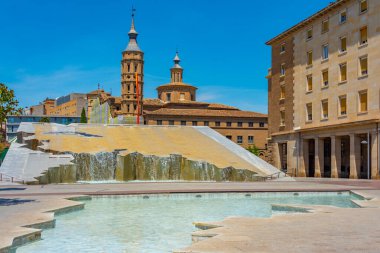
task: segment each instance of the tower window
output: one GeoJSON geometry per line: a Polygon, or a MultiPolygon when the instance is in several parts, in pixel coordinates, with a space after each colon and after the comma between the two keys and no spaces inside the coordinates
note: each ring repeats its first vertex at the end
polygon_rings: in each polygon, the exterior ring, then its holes
{"type": "Polygon", "coordinates": [[[284,43],[282,44],[281,44],[280,48],[280,52],[281,54],[285,52],[285,43],[284,43]]]}
{"type": "Polygon", "coordinates": [[[186,121],[181,121],[181,126],[186,126],[186,121]]]}
{"type": "Polygon", "coordinates": [[[157,120],[157,125],[162,125],[162,120],[157,120]]]}
{"type": "Polygon", "coordinates": [[[138,68],[138,64],[135,64],[134,68],[135,66],[135,74],[137,72],[138,68]]]}
{"type": "Polygon", "coordinates": [[[128,62],[127,67],[127,72],[130,72],[130,64],[128,62]]]}
{"type": "Polygon", "coordinates": [[[166,96],[166,101],[170,102],[171,100],[171,93],[167,93],[166,96]]]}
{"type": "Polygon", "coordinates": [[[237,126],[238,124],[238,127],[242,127],[243,125],[243,123],[242,122],[238,122],[237,126]]]}
{"type": "Polygon", "coordinates": [[[227,127],[231,127],[232,126],[232,122],[228,122],[226,123],[227,127]]]}
{"type": "Polygon", "coordinates": [[[248,123],[249,127],[254,127],[254,123],[252,122],[250,122],[248,123]]]}
{"type": "Polygon", "coordinates": [[[174,120],[169,120],[169,125],[174,125],[174,120]]]}

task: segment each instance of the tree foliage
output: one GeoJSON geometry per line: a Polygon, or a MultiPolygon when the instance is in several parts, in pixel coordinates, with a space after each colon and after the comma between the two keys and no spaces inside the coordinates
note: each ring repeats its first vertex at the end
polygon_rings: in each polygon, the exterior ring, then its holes
{"type": "Polygon", "coordinates": [[[6,120],[6,116],[9,115],[18,115],[22,113],[22,109],[18,107],[20,102],[16,99],[15,95],[14,90],[8,88],[5,84],[1,83],[0,84],[0,126],[1,132],[3,129],[3,124],[6,120]]]}
{"type": "Polygon", "coordinates": [[[253,143],[253,145],[248,147],[247,150],[253,154],[257,156],[259,156],[260,152],[259,148],[255,145],[253,143]]]}
{"type": "Polygon", "coordinates": [[[82,108],[81,116],[80,123],[87,123],[87,119],[86,115],[85,108],[82,108]]]}
{"type": "Polygon", "coordinates": [[[47,117],[42,117],[39,122],[44,123],[50,123],[50,119],[47,117]]]}

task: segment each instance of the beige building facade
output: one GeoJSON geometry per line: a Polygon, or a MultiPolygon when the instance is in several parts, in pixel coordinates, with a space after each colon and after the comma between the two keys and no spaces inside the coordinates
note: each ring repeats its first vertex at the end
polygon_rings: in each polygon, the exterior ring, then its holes
{"type": "Polygon", "coordinates": [[[380,11],[380,2],[375,0],[338,0],[312,16],[267,42],[272,48],[272,69],[268,76],[269,92],[269,122],[277,123],[270,127],[270,138],[271,162],[276,166],[298,176],[345,178],[379,178],[379,142],[378,138],[380,113],[380,73],[375,70],[380,67],[380,20],[377,15],[380,11]],[[292,109],[283,108],[278,115],[270,109],[275,108],[281,103],[292,103],[292,109]],[[284,129],[278,128],[278,124],[273,118],[278,118],[284,129]],[[291,125],[286,129],[286,124],[291,125]]]}

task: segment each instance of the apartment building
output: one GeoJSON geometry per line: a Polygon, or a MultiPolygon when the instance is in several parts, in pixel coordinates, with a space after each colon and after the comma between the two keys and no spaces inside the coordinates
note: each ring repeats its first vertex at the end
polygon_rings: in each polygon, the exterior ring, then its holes
{"type": "Polygon", "coordinates": [[[346,178],[379,178],[379,142],[378,138],[380,114],[380,72],[376,71],[380,64],[380,20],[377,16],[380,12],[380,0],[338,0],[267,42],[272,49],[272,66],[268,74],[269,112],[269,140],[270,162],[278,168],[285,169],[296,176],[346,178]]]}

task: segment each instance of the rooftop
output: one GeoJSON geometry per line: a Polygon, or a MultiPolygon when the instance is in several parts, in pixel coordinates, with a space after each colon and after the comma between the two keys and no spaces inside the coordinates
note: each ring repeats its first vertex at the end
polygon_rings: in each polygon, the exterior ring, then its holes
{"type": "Polygon", "coordinates": [[[295,25],[273,38],[266,42],[266,45],[271,45],[275,42],[284,38],[290,34],[299,30],[308,25],[317,19],[321,17],[332,10],[336,8],[349,1],[350,0],[337,0],[334,2],[332,2],[326,7],[316,13],[312,15],[295,25]]]}
{"type": "Polygon", "coordinates": [[[162,108],[155,111],[146,111],[144,112],[148,115],[159,115],[182,116],[187,116],[210,117],[227,117],[250,118],[257,118],[255,117],[263,118],[267,118],[267,116],[268,115],[255,112],[248,111],[232,110],[218,110],[212,109],[214,110],[206,109],[176,109],[162,108]]]}

